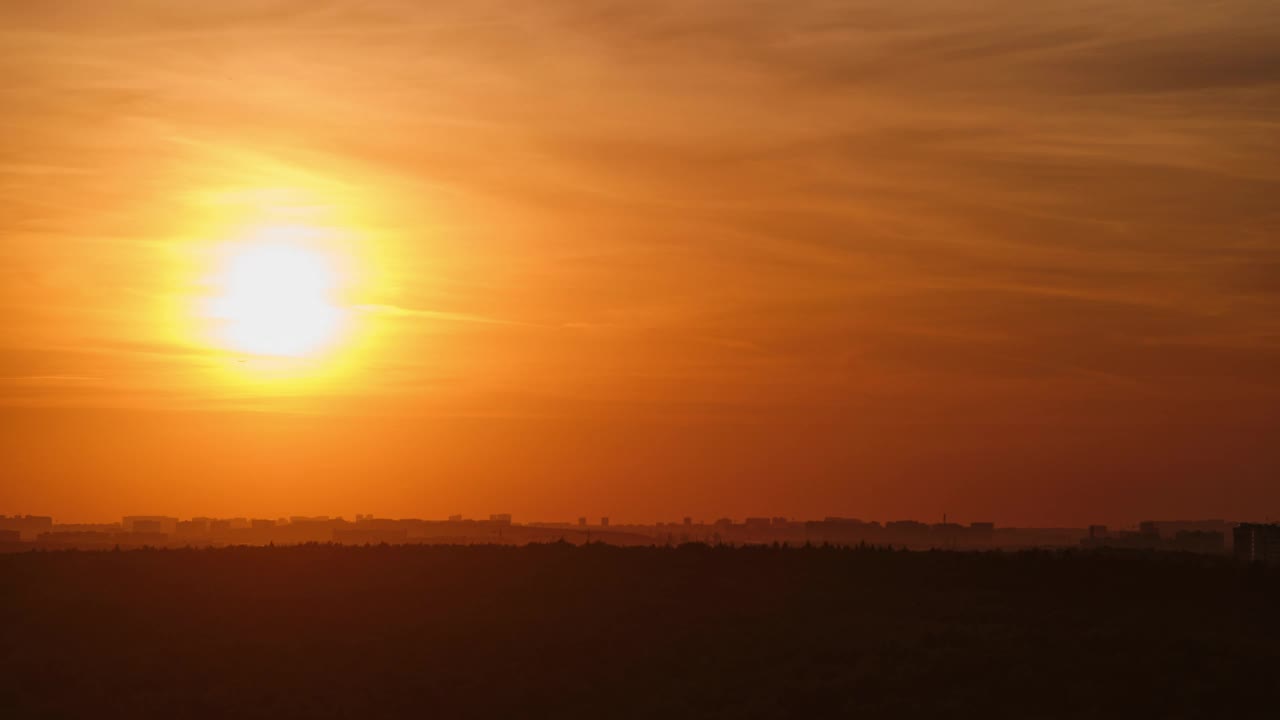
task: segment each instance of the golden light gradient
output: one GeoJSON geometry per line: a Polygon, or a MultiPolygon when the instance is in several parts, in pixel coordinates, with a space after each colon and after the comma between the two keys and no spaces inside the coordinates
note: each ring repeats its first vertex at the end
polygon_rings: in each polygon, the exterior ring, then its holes
{"type": "Polygon", "coordinates": [[[220,163],[243,184],[215,187],[195,173],[177,194],[184,201],[167,219],[174,239],[165,244],[166,262],[155,269],[165,288],[152,308],[157,328],[167,328],[157,340],[185,348],[192,358],[205,358],[198,369],[203,380],[190,389],[207,399],[232,396],[239,402],[288,396],[299,399],[342,391],[371,359],[371,348],[384,318],[377,302],[393,289],[381,259],[395,243],[378,228],[378,202],[360,189],[323,174],[301,171],[256,153],[228,147],[202,148],[192,158],[196,169],[220,163]]]}
{"type": "Polygon", "coordinates": [[[585,0],[517,2],[65,0],[0,6],[0,510],[92,519],[146,511],[184,516],[373,513],[387,516],[510,513],[532,520],[609,514],[614,520],[758,515],[954,518],[1045,525],[1213,515],[1242,519],[1280,499],[1280,229],[1275,210],[1280,191],[1280,16],[1274,3],[1111,0],[653,2],[634,6],[585,0]]]}

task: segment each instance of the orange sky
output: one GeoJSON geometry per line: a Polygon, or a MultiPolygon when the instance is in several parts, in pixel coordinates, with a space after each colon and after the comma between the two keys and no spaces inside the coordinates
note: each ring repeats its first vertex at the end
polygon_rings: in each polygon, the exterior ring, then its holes
{"type": "Polygon", "coordinates": [[[67,0],[55,3],[0,2],[0,514],[50,513],[63,520],[111,519],[127,512],[267,516],[369,512],[391,517],[512,512],[518,521],[608,514],[618,521],[757,515],[951,518],[1015,524],[1123,523],[1147,517],[1273,518],[1280,513],[1280,11],[1273,2],[1018,1],[476,2],[237,0],[215,3],[67,0]],[[289,225],[323,237],[344,274],[340,302],[354,329],[330,354],[277,368],[218,343],[201,313],[222,250],[261,229],[289,225]]]}

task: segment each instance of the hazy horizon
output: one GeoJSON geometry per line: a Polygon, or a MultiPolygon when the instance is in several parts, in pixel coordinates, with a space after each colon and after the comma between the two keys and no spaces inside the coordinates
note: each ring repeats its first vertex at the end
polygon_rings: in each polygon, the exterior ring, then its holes
{"type": "Polygon", "coordinates": [[[292,511],[268,513],[236,512],[219,514],[206,512],[179,513],[155,511],[142,512],[130,511],[115,516],[65,517],[32,510],[15,511],[0,508],[0,517],[51,517],[55,525],[102,525],[119,524],[123,518],[167,518],[181,520],[201,519],[288,522],[296,518],[310,520],[321,518],[331,521],[357,522],[360,517],[369,520],[417,520],[431,522],[468,521],[492,522],[497,515],[509,516],[508,521],[516,525],[543,524],[562,524],[576,526],[585,518],[587,527],[600,527],[603,519],[608,521],[607,527],[681,524],[688,518],[693,524],[709,526],[723,519],[739,524],[749,519],[781,519],[794,523],[847,520],[879,524],[898,521],[911,521],[925,524],[950,523],[968,526],[973,523],[992,523],[998,528],[1061,528],[1086,529],[1091,525],[1106,525],[1114,529],[1132,529],[1144,522],[1202,522],[1219,521],[1229,523],[1272,522],[1274,517],[1266,514],[1241,517],[1193,516],[1164,516],[1145,515],[1129,520],[1109,523],[1095,517],[1071,523],[1042,525],[1001,521],[988,516],[964,516],[948,513],[934,517],[916,516],[879,517],[851,512],[828,512],[807,517],[767,511],[743,514],[715,513],[703,516],[676,513],[652,517],[601,514],[582,511],[544,516],[521,516],[500,508],[473,512],[452,512],[436,515],[383,514],[361,511],[297,512],[292,511]]]}

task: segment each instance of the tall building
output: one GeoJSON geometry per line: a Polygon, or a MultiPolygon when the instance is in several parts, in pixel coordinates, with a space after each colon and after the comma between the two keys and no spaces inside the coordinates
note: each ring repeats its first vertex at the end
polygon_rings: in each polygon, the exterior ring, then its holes
{"type": "Polygon", "coordinates": [[[1258,562],[1270,564],[1280,564],[1280,524],[1241,523],[1234,530],[1234,555],[1236,559],[1247,562],[1258,562]]]}

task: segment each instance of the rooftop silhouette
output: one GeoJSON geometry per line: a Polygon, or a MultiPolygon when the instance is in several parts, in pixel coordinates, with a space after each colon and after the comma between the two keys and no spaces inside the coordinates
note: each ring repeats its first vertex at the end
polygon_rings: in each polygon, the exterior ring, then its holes
{"type": "Polygon", "coordinates": [[[718,518],[707,522],[686,517],[679,521],[642,524],[610,523],[609,518],[578,518],[575,522],[515,521],[510,513],[494,513],[481,520],[455,515],[446,519],[382,518],[359,513],[352,518],[321,516],[295,516],[280,518],[125,516],[117,523],[61,524],[46,516],[0,517],[0,546],[11,551],[25,549],[106,549],[118,547],[216,547],[232,545],[283,545],[309,543],[368,544],[522,544],[560,541],[573,544],[602,543],[623,546],[677,545],[696,542],[717,545],[819,545],[958,550],[1057,548],[1119,548],[1182,551],[1214,555],[1230,554],[1240,537],[1249,541],[1247,553],[1260,559],[1272,557],[1269,525],[1212,520],[1144,521],[1132,530],[1096,525],[1080,528],[1001,527],[992,522],[943,522],[930,524],[914,520],[874,521],[832,516],[817,520],[797,520],[779,517],[718,518]]]}

